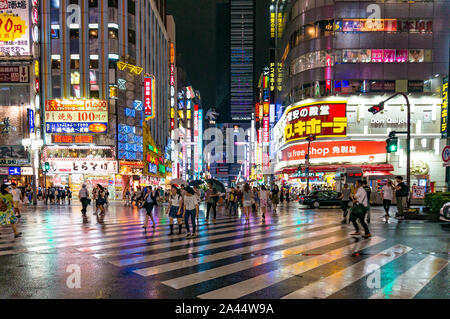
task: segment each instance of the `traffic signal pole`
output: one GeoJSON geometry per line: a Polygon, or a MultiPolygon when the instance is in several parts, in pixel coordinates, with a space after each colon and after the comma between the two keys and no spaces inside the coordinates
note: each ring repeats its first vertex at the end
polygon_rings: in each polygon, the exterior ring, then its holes
{"type": "MultiPolygon", "coordinates": [[[[399,95],[401,95],[405,98],[407,106],[407,133],[406,131],[407,139],[407,153],[406,174],[406,183],[410,191],[411,188],[411,184],[410,186],[411,178],[410,173],[411,169],[410,165],[411,161],[411,147],[410,143],[411,137],[411,114],[410,103],[407,95],[401,92],[399,92],[385,100],[381,102],[376,106],[368,110],[374,114],[375,114],[384,109],[384,103],[390,100],[399,95]]],[[[411,196],[409,196],[407,200],[407,207],[409,210],[411,196]]],[[[406,133],[404,132],[396,132],[397,134],[406,133]]]]}

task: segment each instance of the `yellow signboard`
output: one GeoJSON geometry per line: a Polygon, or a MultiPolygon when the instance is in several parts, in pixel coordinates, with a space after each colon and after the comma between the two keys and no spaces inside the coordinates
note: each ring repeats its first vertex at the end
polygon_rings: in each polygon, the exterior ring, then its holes
{"type": "Polygon", "coordinates": [[[25,34],[27,27],[26,23],[21,17],[10,14],[2,13],[0,16],[0,41],[13,41],[21,37],[25,34]]]}

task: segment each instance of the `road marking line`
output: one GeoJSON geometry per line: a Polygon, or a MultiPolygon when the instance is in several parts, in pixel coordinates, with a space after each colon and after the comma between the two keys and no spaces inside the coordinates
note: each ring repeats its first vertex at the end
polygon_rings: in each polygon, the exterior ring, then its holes
{"type": "Polygon", "coordinates": [[[401,245],[396,245],[385,250],[377,254],[352,265],[325,278],[310,284],[283,297],[282,299],[326,298],[350,285],[367,275],[375,271],[371,266],[375,265],[379,268],[392,261],[409,252],[413,248],[401,245]]]}

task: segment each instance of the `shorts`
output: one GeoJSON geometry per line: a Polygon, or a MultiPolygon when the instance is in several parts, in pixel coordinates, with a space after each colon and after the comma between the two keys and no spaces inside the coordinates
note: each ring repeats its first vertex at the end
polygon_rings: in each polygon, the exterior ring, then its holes
{"type": "Polygon", "coordinates": [[[14,209],[19,209],[19,201],[13,201],[13,205],[14,209]]]}
{"type": "Polygon", "coordinates": [[[172,206],[169,213],[169,217],[174,218],[182,218],[182,213],[181,210],[179,215],[177,215],[177,213],[179,209],[179,207],[172,206]]]}
{"type": "Polygon", "coordinates": [[[252,205],[252,204],[251,200],[247,200],[243,202],[243,206],[246,207],[251,207],[252,205]]]}

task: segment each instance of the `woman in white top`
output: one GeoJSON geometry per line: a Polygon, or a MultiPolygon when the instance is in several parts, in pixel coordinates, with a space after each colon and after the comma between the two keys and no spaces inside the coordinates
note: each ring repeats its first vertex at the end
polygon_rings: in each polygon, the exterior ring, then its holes
{"type": "Polygon", "coordinates": [[[196,237],[196,215],[198,218],[198,199],[194,190],[190,187],[185,188],[185,195],[183,201],[184,206],[183,213],[184,218],[187,231],[186,237],[196,237]],[[193,231],[192,233],[190,232],[189,217],[191,220],[193,231]]]}
{"type": "Polygon", "coordinates": [[[246,221],[250,220],[249,219],[251,206],[252,204],[253,194],[251,189],[248,183],[247,182],[244,186],[243,191],[243,202],[244,212],[246,217],[246,221]]]}
{"type": "Polygon", "coordinates": [[[265,222],[265,216],[267,204],[269,197],[269,193],[264,185],[263,186],[262,184],[261,189],[259,192],[260,205],[262,212],[262,221],[265,222]]]}
{"type": "MultiPolygon", "coordinates": [[[[387,184],[382,187],[381,195],[383,202],[383,207],[385,211],[385,217],[389,218],[389,212],[391,203],[393,199],[394,192],[394,188],[393,184],[391,180],[388,180],[387,184]]],[[[387,218],[386,221],[387,223],[387,218]]]]}
{"type": "Polygon", "coordinates": [[[371,237],[371,235],[368,227],[364,220],[367,212],[368,204],[367,192],[365,190],[362,185],[362,181],[358,180],[356,183],[356,192],[353,198],[353,203],[354,203],[353,207],[355,214],[351,214],[351,220],[356,231],[350,235],[360,235],[359,228],[357,221],[358,219],[364,229],[365,233],[363,236],[365,239],[371,237]]]}
{"type": "Polygon", "coordinates": [[[179,228],[179,233],[177,234],[181,234],[182,228],[182,219],[183,215],[182,212],[183,202],[183,198],[179,189],[174,185],[172,185],[171,189],[171,193],[169,199],[168,213],[170,222],[170,232],[169,236],[173,234],[173,226],[174,228],[173,221],[176,217],[179,228]]]}

